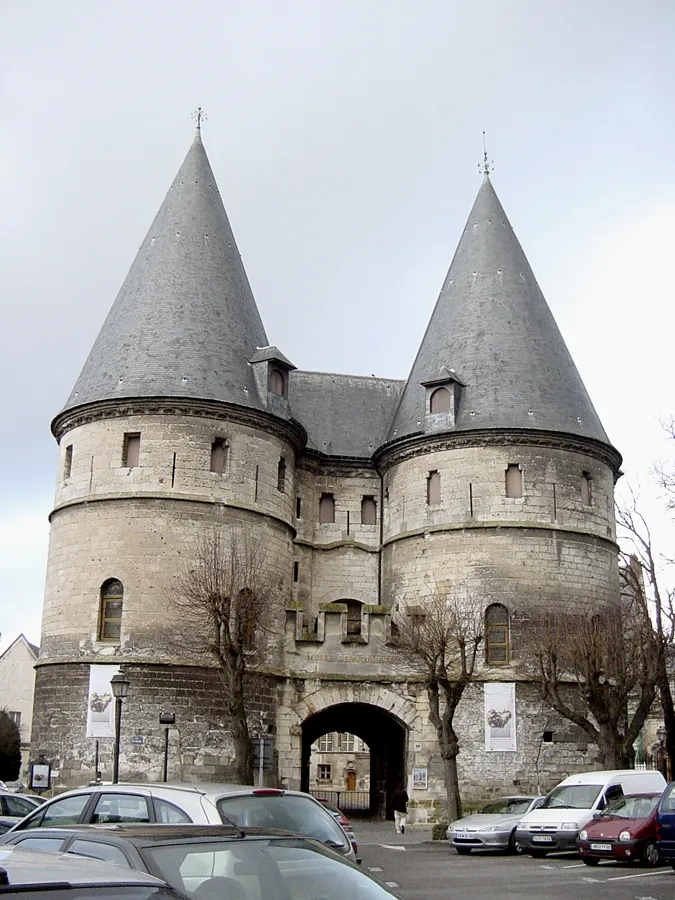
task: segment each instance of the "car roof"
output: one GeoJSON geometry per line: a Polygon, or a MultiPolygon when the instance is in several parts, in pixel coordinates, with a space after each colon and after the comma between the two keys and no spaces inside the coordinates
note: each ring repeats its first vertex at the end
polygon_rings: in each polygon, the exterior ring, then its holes
{"type": "Polygon", "coordinates": [[[24,849],[10,844],[2,844],[0,848],[0,869],[4,869],[11,885],[68,883],[73,885],[96,884],[116,884],[157,886],[166,883],[145,873],[71,854],[54,853],[41,850],[24,849]]]}
{"type": "Polygon", "coordinates": [[[235,840],[295,838],[312,843],[315,842],[306,835],[296,834],[287,830],[250,827],[242,828],[224,825],[109,823],[54,826],[32,830],[17,831],[0,838],[0,850],[5,846],[2,842],[5,837],[9,841],[18,841],[33,838],[57,837],[66,839],[74,835],[113,842],[120,840],[128,840],[138,847],[162,843],[192,841],[235,840]]]}

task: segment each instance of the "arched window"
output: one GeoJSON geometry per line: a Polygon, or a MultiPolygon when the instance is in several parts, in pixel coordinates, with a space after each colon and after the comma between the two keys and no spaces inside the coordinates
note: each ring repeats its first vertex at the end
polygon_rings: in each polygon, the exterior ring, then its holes
{"type": "Polygon", "coordinates": [[[510,659],[509,638],[509,618],[507,608],[501,604],[493,604],[487,608],[485,624],[486,636],[486,662],[490,664],[503,665],[508,664],[510,659]]]}
{"type": "Polygon", "coordinates": [[[450,393],[446,388],[440,387],[431,394],[430,401],[430,413],[446,413],[450,411],[450,393]]]}
{"type": "Polygon", "coordinates": [[[334,523],[335,521],[335,503],[333,494],[325,493],[321,495],[319,507],[319,524],[334,523]]]}
{"type": "Polygon", "coordinates": [[[284,396],[285,385],[284,374],[278,369],[270,367],[268,379],[268,388],[269,392],[280,396],[284,396]]]}
{"type": "Polygon", "coordinates": [[[99,640],[104,641],[120,641],[122,614],[123,610],[123,585],[118,579],[108,579],[102,585],[100,591],[100,607],[99,640]]]}

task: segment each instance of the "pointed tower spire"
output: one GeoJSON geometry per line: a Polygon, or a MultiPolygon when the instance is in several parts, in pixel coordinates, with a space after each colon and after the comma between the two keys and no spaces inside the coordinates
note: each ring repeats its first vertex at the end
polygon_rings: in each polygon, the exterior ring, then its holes
{"type": "Polygon", "coordinates": [[[427,387],[436,383],[441,367],[462,374],[456,413],[444,430],[521,429],[563,432],[610,444],[548,306],[490,180],[487,156],[484,152],[483,181],[417,355],[392,424],[389,440],[425,431],[427,387]]]}
{"type": "Polygon", "coordinates": [[[197,133],[185,159],[135,259],[68,400],[65,409],[96,401],[130,397],[181,397],[218,400],[253,407],[260,406],[253,376],[248,361],[257,347],[269,344],[200,134],[204,113],[199,107],[196,114],[197,133]]]}

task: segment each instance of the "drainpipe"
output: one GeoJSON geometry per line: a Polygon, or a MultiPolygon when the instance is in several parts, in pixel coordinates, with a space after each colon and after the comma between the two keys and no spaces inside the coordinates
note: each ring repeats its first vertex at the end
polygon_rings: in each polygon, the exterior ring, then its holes
{"type": "Polygon", "coordinates": [[[384,525],[384,480],[383,473],[378,471],[380,479],[380,514],[379,543],[380,545],[378,555],[378,605],[382,605],[382,563],[383,547],[384,525]]]}

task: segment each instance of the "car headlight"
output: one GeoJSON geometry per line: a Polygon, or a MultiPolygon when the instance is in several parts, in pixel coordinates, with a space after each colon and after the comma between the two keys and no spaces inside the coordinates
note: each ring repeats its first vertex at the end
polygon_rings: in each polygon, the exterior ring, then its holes
{"type": "Polygon", "coordinates": [[[578,828],[578,824],[575,822],[567,822],[562,824],[561,831],[574,831],[576,832],[578,828]]]}
{"type": "Polygon", "coordinates": [[[582,840],[586,840],[588,836],[587,832],[585,829],[581,830],[579,834],[579,838],[582,840]]]}
{"type": "Polygon", "coordinates": [[[625,830],[619,833],[619,841],[624,842],[630,841],[631,839],[631,835],[629,831],[625,830]]]}
{"type": "Polygon", "coordinates": [[[485,833],[489,833],[494,832],[498,830],[498,826],[485,826],[477,829],[478,832],[485,833]]]}

